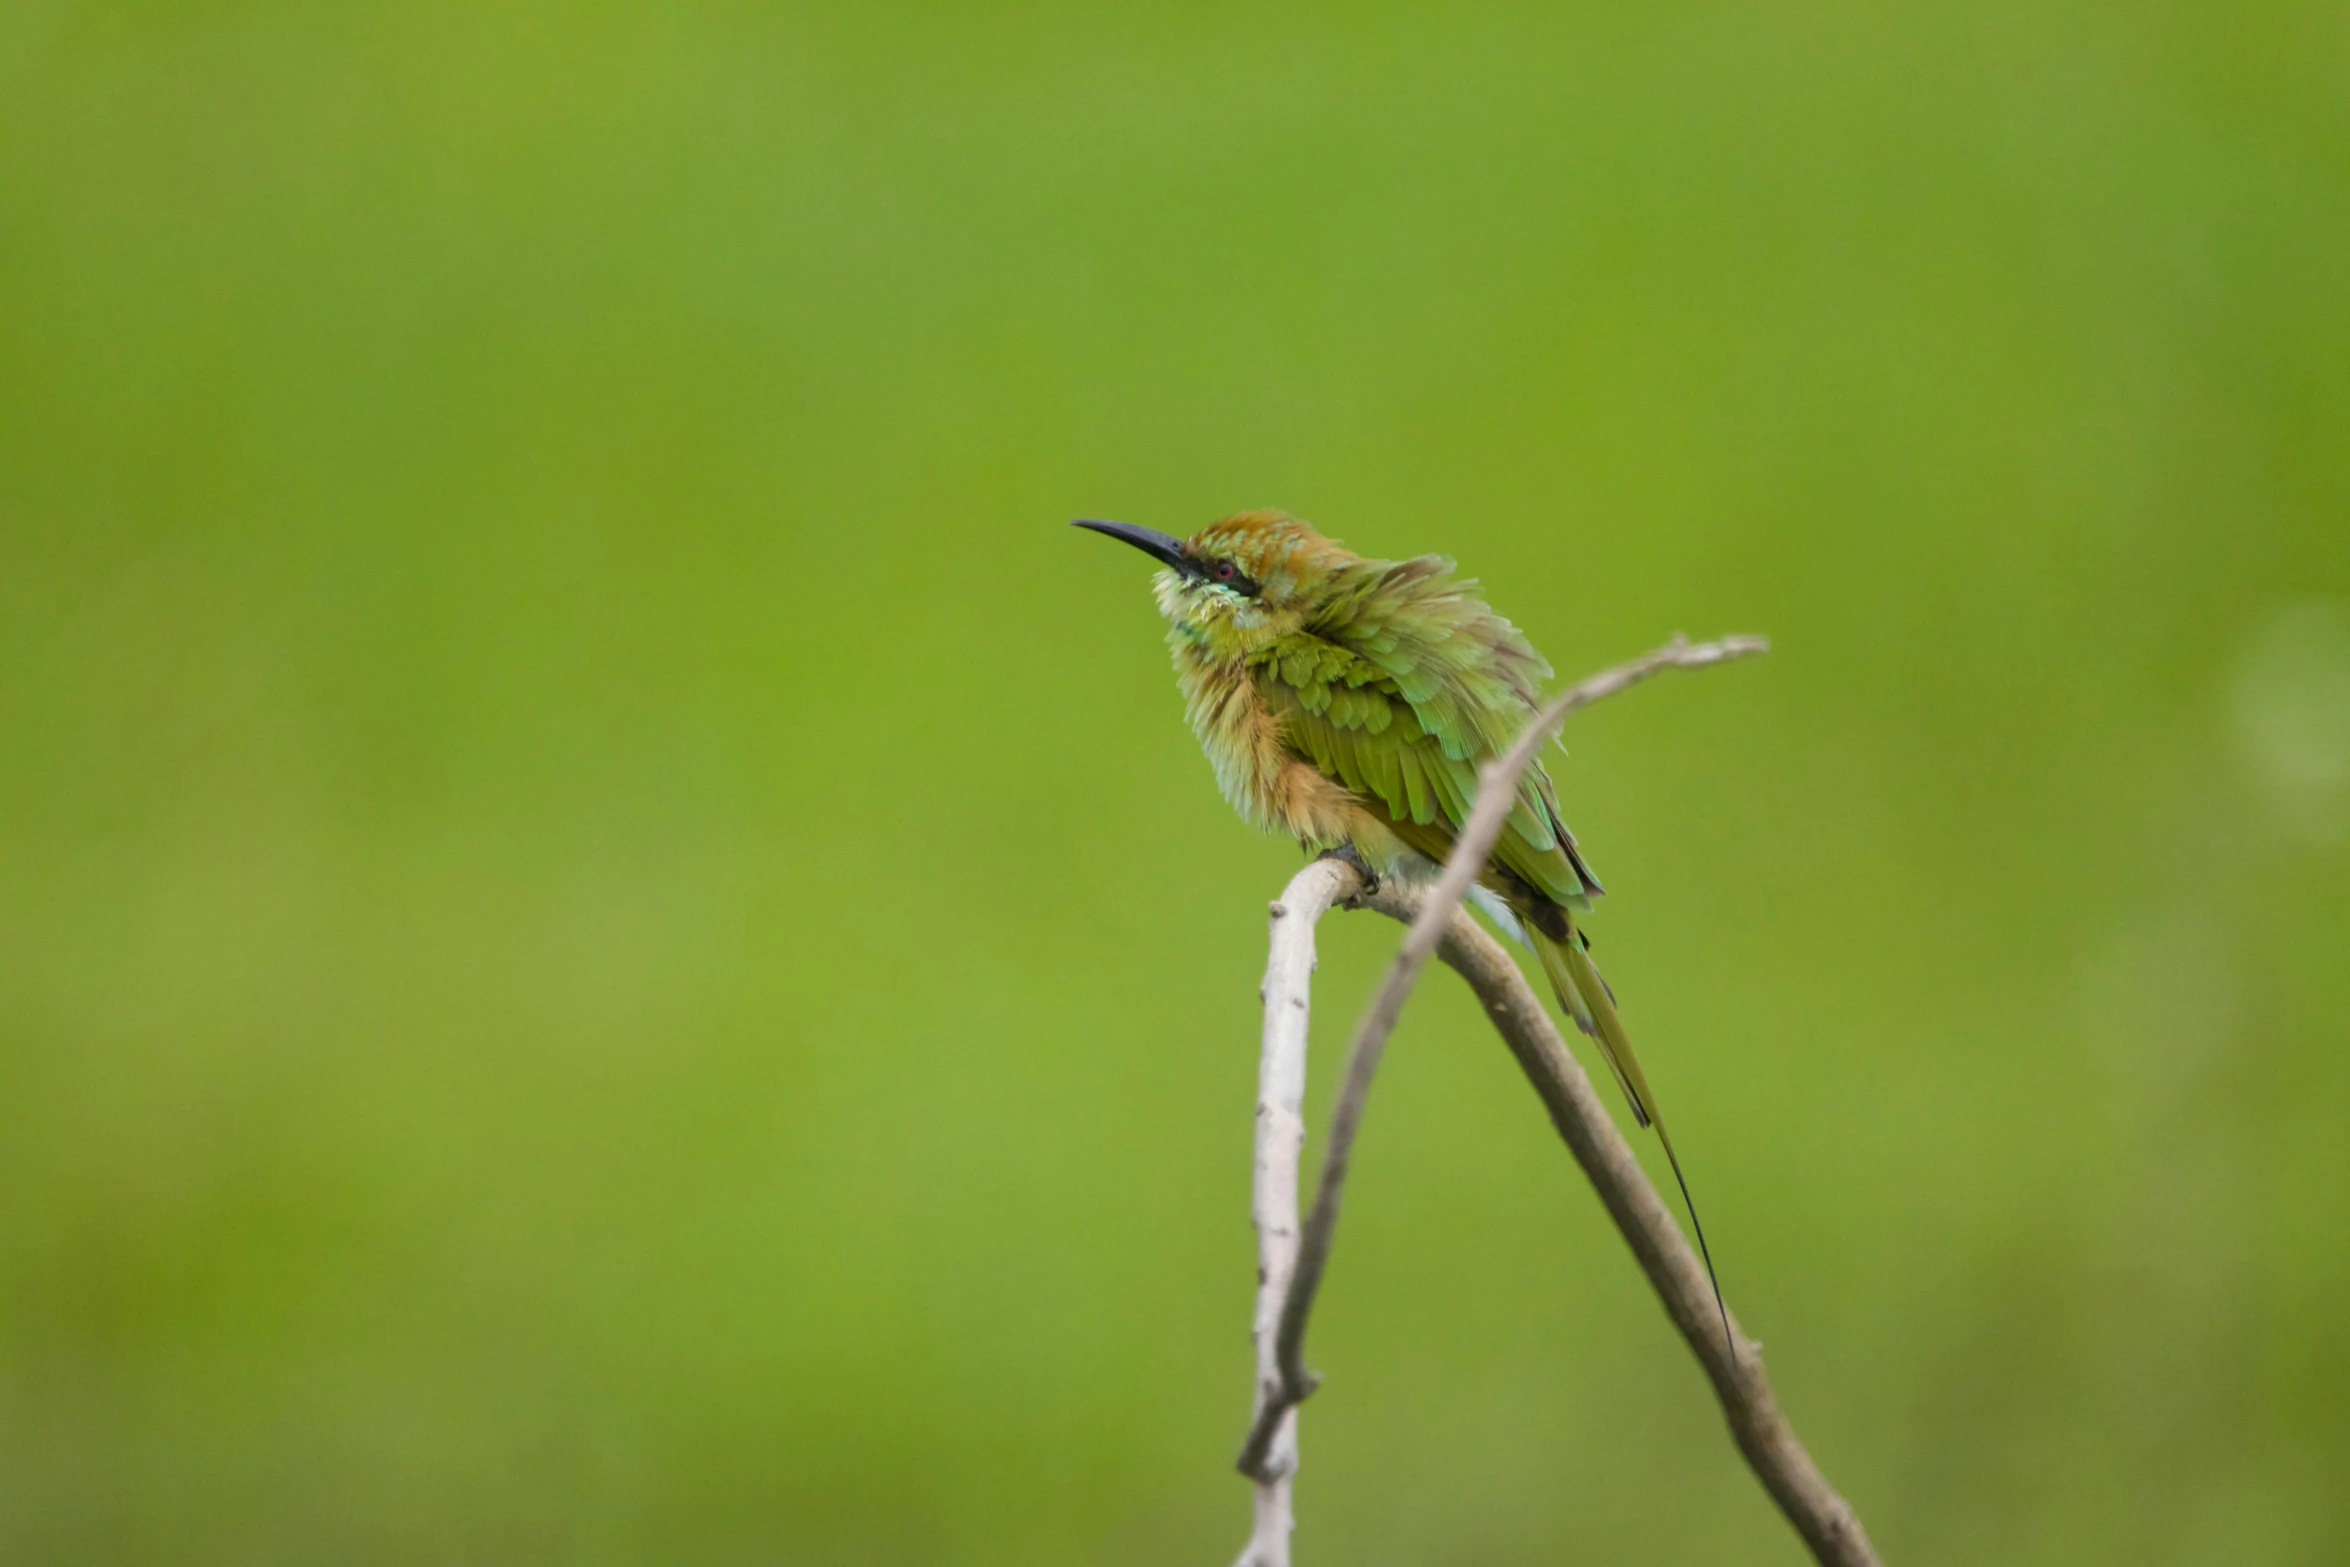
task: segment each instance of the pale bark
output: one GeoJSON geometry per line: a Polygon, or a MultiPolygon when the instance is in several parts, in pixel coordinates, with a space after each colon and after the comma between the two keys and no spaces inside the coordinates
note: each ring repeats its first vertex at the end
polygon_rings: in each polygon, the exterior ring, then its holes
{"type": "MultiPolygon", "coordinates": [[[[1334,860],[1318,860],[1299,872],[1270,909],[1270,953],[1260,996],[1263,1007],[1262,1049],[1255,1124],[1252,1214],[1258,1237],[1259,1285],[1254,1326],[1257,1408],[1262,1413],[1282,1392],[1275,1345],[1281,1305],[1288,1292],[1298,1248],[1298,1173],[1305,1133],[1302,1106],[1306,1077],[1311,982],[1318,920],[1336,900],[1360,893],[1362,883],[1352,867],[1334,860]]],[[[1293,1477],[1297,1465],[1296,1410],[1293,1403],[1268,1425],[1269,1445],[1256,1477],[1254,1529],[1237,1567],[1289,1567],[1293,1477]]]]}

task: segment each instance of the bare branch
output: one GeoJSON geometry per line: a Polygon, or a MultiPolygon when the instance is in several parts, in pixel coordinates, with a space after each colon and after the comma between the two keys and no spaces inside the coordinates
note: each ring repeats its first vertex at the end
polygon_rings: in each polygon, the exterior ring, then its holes
{"type": "Polygon", "coordinates": [[[1257,1418],[1240,1466],[1258,1480],[1257,1531],[1239,1567],[1286,1567],[1291,1518],[1289,1485],[1296,1466],[1295,1407],[1315,1386],[1302,1364],[1302,1335],[1330,1246],[1351,1145],[1377,1062],[1415,977],[1432,951],[1464,976],[1525,1072],[1716,1391],[1738,1447],[1819,1561],[1829,1567],[1879,1567],[1857,1515],[1825,1480],[1776,1404],[1757,1345],[1734,1327],[1729,1342],[1713,1332],[1713,1298],[1705,1270],[1514,961],[1459,905],[1490,852],[1524,766],[1563,715],[1669,667],[1693,667],[1764,650],[1759,637],[1692,646],[1677,638],[1665,648],[1580,683],[1545,708],[1504,758],[1485,769],[1476,806],[1438,885],[1426,892],[1388,882],[1365,896],[1355,868],[1329,860],[1307,867],[1276,905],[1267,982],[1255,1192],[1261,1268],[1255,1333],[1258,1359],[1257,1418]],[[1410,926],[1403,948],[1356,1032],[1315,1207],[1300,1247],[1290,1236],[1296,1213],[1296,1180],[1313,923],[1333,902],[1370,906],[1410,926]]]}
{"type": "MultiPolygon", "coordinates": [[[[1757,1344],[1740,1331],[1734,1357],[1716,1325],[1714,1300],[1704,1268],[1523,974],[1506,950],[1464,910],[1454,908],[1446,921],[1436,952],[1467,981],[1546,1107],[1559,1134],[1597,1191],[1671,1318],[1711,1380],[1741,1453],[1820,1562],[1831,1567],[1879,1567],[1856,1513],[1826,1481],[1777,1404],[1757,1344]]],[[[1416,929],[1435,896],[1387,883],[1361,902],[1416,929]]]]}
{"type": "MultiPolygon", "coordinates": [[[[1317,921],[1334,903],[1359,897],[1364,885],[1355,868],[1338,860],[1317,860],[1298,873],[1271,907],[1270,952],[1260,998],[1263,1006],[1263,1038],[1256,1114],[1252,1217],[1258,1236],[1259,1284],[1253,1332],[1257,1359],[1255,1404],[1260,1416],[1281,1396],[1275,1345],[1280,1312],[1290,1284],[1298,1246],[1298,1172],[1305,1132],[1301,1111],[1306,1077],[1311,982],[1317,921]]],[[[1269,1422],[1270,1444],[1256,1481],[1254,1529],[1236,1567],[1290,1567],[1291,1491],[1297,1460],[1295,1401],[1269,1422]]]]}
{"type": "Polygon", "coordinates": [[[1536,753],[1568,713],[1623,690],[1666,668],[1709,665],[1767,650],[1765,638],[1733,637],[1699,645],[1679,637],[1646,655],[1583,680],[1545,705],[1504,755],[1482,766],[1478,796],[1433,890],[1420,903],[1404,943],[1354,1032],[1313,1207],[1306,1220],[1293,1279],[1283,1303],[1275,1344],[1278,1384],[1274,1398],[1262,1400],[1238,1463],[1243,1473],[1261,1482],[1272,1478],[1268,1463],[1276,1430],[1289,1411],[1312,1392],[1316,1381],[1302,1364],[1303,1338],[1333,1240],[1353,1144],[1376,1070],[1405,1001],[1472,882],[1480,875],[1513,805],[1517,784],[1536,753]]]}

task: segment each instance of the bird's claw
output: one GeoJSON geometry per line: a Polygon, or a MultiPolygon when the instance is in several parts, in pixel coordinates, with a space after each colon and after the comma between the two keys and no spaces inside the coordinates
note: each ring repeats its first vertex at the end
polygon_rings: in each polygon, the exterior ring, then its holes
{"type": "Polygon", "coordinates": [[[1353,845],[1345,844],[1321,851],[1316,859],[1333,860],[1346,864],[1355,870],[1363,884],[1360,896],[1368,897],[1378,891],[1382,880],[1353,845]]]}

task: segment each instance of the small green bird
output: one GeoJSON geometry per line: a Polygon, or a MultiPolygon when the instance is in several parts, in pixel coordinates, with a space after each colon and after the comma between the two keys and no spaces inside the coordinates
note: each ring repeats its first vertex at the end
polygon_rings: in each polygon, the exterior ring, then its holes
{"type": "MultiPolygon", "coordinates": [[[[1281,511],[1252,511],[1223,519],[1186,540],[1133,524],[1088,520],[1074,524],[1128,542],[1163,563],[1154,584],[1188,717],[1228,801],[1253,826],[1290,833],[1310,852],[1348,854],[1375,875],[1428,876],[1445,860],[1477,794],[1479,764],[1507,749],[1532,718],[1550,667],[1510,622],[1493,612],[1447,557],[1429,555],[1399,562],[1362,558],[1281,511]]],[[[1686,1201],[1689,1192],[1649,1083],[1575,919],[1604,892],[1561,818],[1551,781],[1538,761],[1524,775],[1513,810],[1479,883],[1480,905],[1536,953],[1565,1013],[1596,1042],[1641,1127],[1654,1125],[1686,1201]]],[[[1706,1244],[1691,1203],[1701,1254],[1706,1244]]]]}

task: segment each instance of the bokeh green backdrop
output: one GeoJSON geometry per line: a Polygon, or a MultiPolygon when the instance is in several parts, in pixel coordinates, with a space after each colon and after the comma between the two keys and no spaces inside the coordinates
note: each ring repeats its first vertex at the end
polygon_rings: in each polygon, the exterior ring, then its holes
{"type": "MultiPolygon", "coordinates": [[[[13,1563],[1202,1563],[1238,1546],[1252,1264],[1246,1184],[1263,906],[1296,861],[1231,818],[1182,726],[1138,557],[1063,524],[1093,514],[1185,530],[1241,506],[1286,505],[1373,554],[1454,553],[1570,676],[1683,630],[1772,633],[1768,661],[1662,683],[1574,721],[1560,792],[1612,889],[1597,939],[1679,1129],[1727,1283],[1821,1460],[1898,1563],[2328,1563],[2350,1554],[2350,1151],[2350,17],[2336,4],[1320,6],[130,5],[18,0],[0,11],[0,1553],[13,1563]]],[[[1330,1381],[1306,1419],[1300,1550],[1322,1563],[1798,1562],[1625,1253],[1457,984],[1439,974],[1412,1006],[1375,1104],[1313,1354],[1330,1381]]],[[[1316,1099],[1394,929],[1357,915],[1326,933],[1316,1099]]]]}

